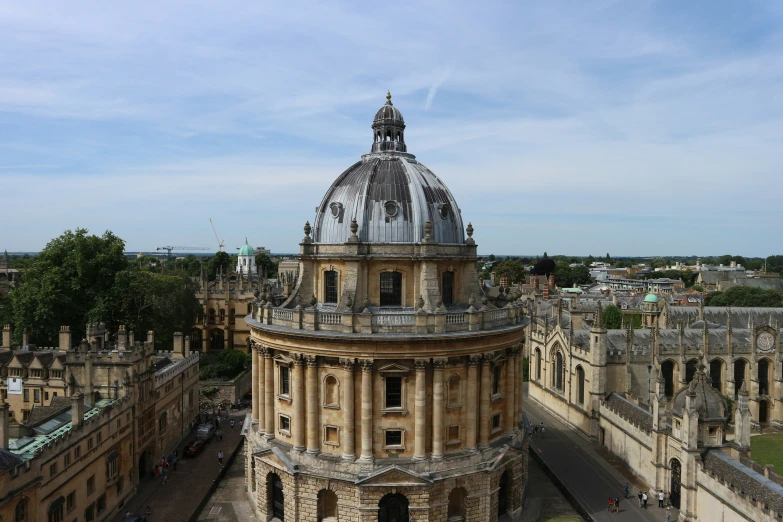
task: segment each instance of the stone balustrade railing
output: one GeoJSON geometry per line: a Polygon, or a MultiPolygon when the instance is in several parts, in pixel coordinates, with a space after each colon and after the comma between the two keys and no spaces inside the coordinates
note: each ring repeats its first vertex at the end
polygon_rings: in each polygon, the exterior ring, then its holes
{"type": "Polygon", "coordinates": [[[396,311],[392,313],[377,312],[347,313],[319,310],[315,308],[286,309],[265,305],[254,307],[254,313],[245,319],[250,325],[270,325],[302,330],[368,334],[372,333],[421,334],[480,331],[516,325],[525,324],[529,321],[524,318],[521,305],[513,304],[499,309],[474,309],[461,312],[450,312],[396,311]]]}

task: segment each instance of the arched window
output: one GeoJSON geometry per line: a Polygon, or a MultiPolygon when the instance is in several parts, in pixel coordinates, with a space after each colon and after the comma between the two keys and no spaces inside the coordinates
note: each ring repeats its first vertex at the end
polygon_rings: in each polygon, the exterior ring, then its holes
{"type": "Polygon", "coordinates": [[[15,509],[15,513],[14,522],[29,522],[28,515],[28,499],[25,497],[20,500],[17,504],[15,509]]]}
{"type": "Polygon", "coordinates": [[[562,391],[563,389],[564,366],[564,362],[562,354],[558,350],[554,357],[553,365],[552,386],[562,391]]]}
{"type": "Polygon", "coordinates": [[[324,406],[331,407],[339,407],[339,385],[337,379],[332,375],[328,375],[324,380],[324,406]]]}
{"type": "Polygon", "coordinates": [[[324,272],[324,303],[338,303],[338,272],[331,270],[324,272]]]}
{"type": "Polygon", "coordinates": [[[317,505],[317,521],[335,520],[336,521],[338,517],[337,504],[338,499],[334,491],[323,489],[318,492],[317,505]]]}
{"type": "Polygon", "coordinates": [[[536,349],[536,379],[540,381],[541,379],[542,359],[542,355],[540,349],[536,349]]]}
{"type": "Polygon", "coordinates": [[[384,272],[380,274],[380,306],[402,306],[402,274],[399,272],[384,272]]]}
{"type": "Polygon", "coordinates": [[[450,271],[446,271],[442,273],[442,284],[441,293],[443,304],[447,306],[453,304],[453,292],[454,272],[450,271]]]}
{"type": "Polygon", "coordinates": [[[284,497],[283,484],[279,476],[274,473],[269,473],[267,476],[267,513],[284,521],[284,497]]]}
{"type": "Polygon", "coordinates": [[[710,363],[710,371],[711,383],[714,388],[722,392],[722,384],[723,364],[722,360],[718,359],[713,359],[710,363]]]}
{"type": "Polygon", "coordinates": [[[769,383],[769,360],[765,358],[758,360],[758,372],[759,390],[760,394],[765,395],[769,394],[770,390],[769,383]]]}
{"type": "Polygon", "coordinates": [[[467,513],[466,504],[467,492],[464,488],[460,487],[458,488],[454,488],[450,493],[448,499],[448,505],[447,516],[449,522],[459,522],[464,521],[467,513]]]}
{"type": "Polygon", "coordinates": [[[578,403],[584,405],[585,401],[585,372],[581,366],[577,366],[576,370],[577,384],[577,399],[578,403]]]}
{"type": "Polygon", "coordinates": [[[404,495],[396,493],[391,495],[391,493],[386,495],[380,500],[379,505],[378,522],[409,522],[408,501],[404,495]]]}
{"type": "Polygon", "coordinates": [[[64,518],[64,497],[60,496],[51,503],[48,511],[48,522],[63,522],[64,518]]]}
{"type": "Polygon", "coordinates": [[[741,389],[743,384],[745,381],[746,365],[746,361],[743,359],[737,359],[734,364],[734,370],[735,392],[735,399],[737,398],[738,394],[741,389]]]}
{"type": "Polygon", "coordinates": [[[502,516],[508,512],[509,505],[510,483],[509,471],[507,470],[500,476],[498,491],[498,500],[497,504],[498,508],[498,518],[502,516]]]}
{"type": "Polygon", "coordinates": [[[664,392],[667,398],[671,399],[674,394],[674,369],[675,363],[669,360],[664,362],[661,367],[661,372],[664,382],[664,392]]]}
{"type": "Polygon", "coordinates": [[[686,362],[686,383],[690,383],[693,379],[697,370],[698,362],[695,358],[686,362]]]}
{"type": "Polygon", "coordinates": [[[455,374],[448,379],[447,404],[449,406],[461,406],[461,379],[459,375],[455,374]]]}

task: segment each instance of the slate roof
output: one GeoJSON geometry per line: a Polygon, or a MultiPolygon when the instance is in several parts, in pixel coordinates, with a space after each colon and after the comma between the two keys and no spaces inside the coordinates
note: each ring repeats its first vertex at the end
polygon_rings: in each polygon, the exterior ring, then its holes
{"type": "Polygon", "coordinates": [[[4,470],[3,471],[11,469],[23,463],[25,461],[18,456],[3,448],[0,448],[0,470],[4,470]]]}
{"type": "Polygon", "coordinates": [[[57,415],[71,408],[71,402],[69,397],[56,396],[52,398],[49,406],[34,406],[30,412],[26,425],[30,427],[34,427],[57,415]]]}
{"type": "Polygon", "coordinates": [[[605,406],[628,421],[639,427],[646,432],[652,431],[652,414],[639,406],[629,401],[621,394],[617,392],[612,392],[604,401],[605,406]]]}
{"type": "MultiPolygon", "coordinates": [[[[703,316],[707,321],[727,326],[730,319],[733,328],[750,328],[751,318],[756,326],[767,324],[774,325],[776,321],[783,327],[783,308],[765,307],[726,307],[704,306],[703,311],[703,316]]],[[[686,325],[698,320],[699,307],[675,306],[669,306],[669,316],[673,325],[684,321],[686,325]]]]}
{"type": "Polygon", "coordinates": [[[777,484],[768,478],[744,465],[740,462],[730,457],[719,450],[709,450],[702,457],[704,468],[714,473],[724,481],[727,486],[731,486],[746,496],[760,500],[776,513],[783,513],[783,487],[777,484]]]}
{"type": "Polygon", "coordinates": [[[681,417],[686,403],[686,397],[692,394],[692,408],[698,411],[700,421],[707,420],[725,420],[728,416],[728,408],[725,398],[709,383],[703,366],[701,366],[688,386],[684,387],[675,394],[672,404],[672,413],[681,417]]]}

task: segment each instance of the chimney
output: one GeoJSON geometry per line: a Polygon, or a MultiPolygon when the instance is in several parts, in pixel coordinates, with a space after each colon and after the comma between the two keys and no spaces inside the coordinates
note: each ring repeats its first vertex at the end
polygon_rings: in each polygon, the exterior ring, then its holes
{"type": "Polygon", "coordinates": [[[29,343],[29,335],[28,330],[26,327],[23,332],[23,340],[22,344],[23,346],[27,346],[29,343]]]}
{"type": "Polygon", "coordinates": [[[187,357],[190,355],[190,336],[185,336],[184,341],[184,356],[187,357]]]}
{"type": "Polygon", "coordinates": [[[84,422],[84,395],[81,393],[77,393],[71,396],[71,406],[72,424],[74,428],[80,425],[84,422]]]}
{"type": "Polygon", "coordinates": [[[10,324],[6,324],[3,328],[2,339],[2,344],[3,348],[7,349],[11,349],[12,345],[12,330],[10,324]]]}
{"type": "Polygon", "coordinates": [[[70,330],[70,326],[61,326],[59,333],[59,349],[62,351],[67,351],[71,349],[71,343],[72,339],[70,330]]]}
{"type": "Polygon", "coordinates": [[[182,332],[175,332],[173,335],[173,358],[182,358],[184,349],[183,336],[182,332]]]}
{"type": "Polygon", "coordinates": [[[155,347],[154,332],[152,331],[148,331],[147,334],[147,343],[151,343],[150,344],[153,350],[153,352],[155,347]]]}
{"type": "Polygon", "coordinates": [[[128,335],[128,345],[132,350],[135,344],[135,335],[133,331],[130,331],[128,335]]]}
{"type": "Polygon", "coordinates": [[[117,349],[122,351],[127,350],[127,333],[125,325],[120,325],[118,330],[117,337],[117,349]]]}
{"type": "Polygon", "coordinates": [[[555,288],[555,278],[554,274],[551,274],[548,279],[548,284],[551,290],[554,290],[555,288]]]}
{"type": "Polygon", "coordinates": [[[85,390],[88,401],[92,404],[93,400],[92,371],[92,366],[91,355],[88,351],[84,356],[84,376],[85,390]]]}

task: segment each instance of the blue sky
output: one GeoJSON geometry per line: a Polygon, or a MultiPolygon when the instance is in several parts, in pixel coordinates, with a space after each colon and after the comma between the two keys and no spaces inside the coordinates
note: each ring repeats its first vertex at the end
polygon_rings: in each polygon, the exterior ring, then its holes
{"type": "Polygon", "coordinates": [[[388,88],[406,120],[408,149],[450,185],[465,219],[473,223],[480,253],[530,254],[703,255],[730,253],[759,256],[781,253],[781,169],[783,150],[783,3],[754,1],[432,2],[81,2],[12,1],[0,3],[0,247],[12,251],[38,250],[67,228],[110,229],[126,240],[128,250],[149,250],[168,244],[217,247],[208,221],[211,216],[231,253],[247,239],[278,252],[297,251],[303,225],[334,178],[370,149],[372,118],[388,88]]]}

